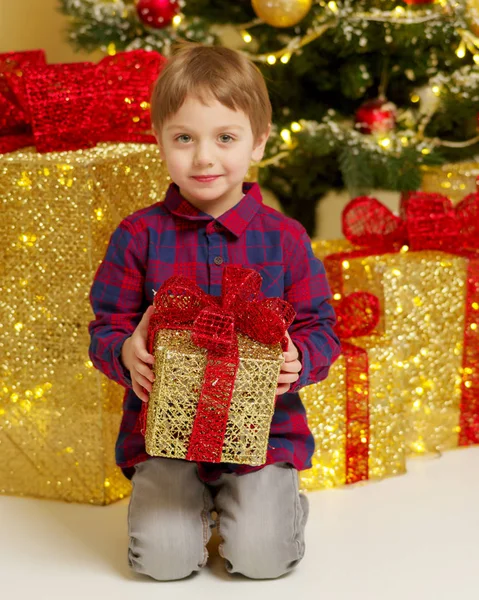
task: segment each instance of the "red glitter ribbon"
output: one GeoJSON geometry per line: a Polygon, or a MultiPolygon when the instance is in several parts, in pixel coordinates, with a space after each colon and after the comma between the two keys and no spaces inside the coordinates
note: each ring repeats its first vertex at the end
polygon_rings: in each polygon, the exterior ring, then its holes
{"type": "Polygon", "coordinates": [[[149,101],[152,87],[166,59],[158,53],[137,50],[106,57],[97,64],[87,62],[47,65],[43,51],[36,51],[0,54],[0,153],[10,152],[34,144],[39,152],[64,151],[90,148],[100,142],[113,141],[154,143],[149,113],[149,101]]]}
{"type": "Polygon", "coordinates": [[[338,303],[334,305],[337,317],[337,322],[335,330],[341,340],[342,352],[345,357],[346,367],[346,440],[345,457],[346,483],[350,484],[369,478],[369,441],[370,437],[369,412],[369,366],[368,355],[366,350],[343,340],[350,338],[369,335],[375,329],[380,317],[380,309],[378,297],[366,292],[355,292],[345,297],[338,303]]]}
{"type": "Polygon", "coordinates": [[[407,245],[414,251],[433,249],[454,253],[469,249],[479,249],[479,193],[473,193],[467,196],[455,207],[449,198],[441,195],[422,192],[410,193],[403,206],[405,219],[395,216],[389,209],[374,198],[364,196],[353,199],[345,208],[342,215],[343,232],[346,238],[355,245],[364,247],[375,253],[397,252],[403,245],[407,245]]]}
{"type": "Polygon", "coordinates": [[[330,279],[340,293],[344,291],[342,267],[343,260],[376,254],[396,253],[406,244],[412,251],[435,250],[451,253],[468,259],[466,290],[464,344],[462,368],[467,377],[463,377],[460,413],[460,423],[459,446],[479,444],[479,342],[477,328],[479,301],[479,192],[467,196],[455,207],[446,196],[421,192],[413,192],[406,198],[402,208],[404,218],[396,216],[376,199],[368,197],[359,197],[352,200],[343,211],[343,233],[348,240],[361,248],[347,252],[332,254],[326,257],[324,262],[330,279]]]}
{"type": "MultiPolygon", "coordinates": [[[[222,294],[219,298],[206,294],[194,283],[182,276],[174,276],[168,279],[157,292],[154,299],[154,311],[150,319],[148,334],[148,351],[153,354],[156,333],[162,329],[176,329],[191,330],[193,343],[207,350],[207,362],[200,396],[186,458],[192,461],[221,462],[221,458],[230,405],[239,362],[237,334],[239,332],[263,344],[281,344],[285,351],[287,346],[285,334],[295,317],[295,311],[289,303],[278,298],[256,299],[260,293],[262,278],[258,272],[240,267],[226,266],[223,272],[222,294]]],[[[145,434],[147,404],[143,403],[140,419],[140,430],[145,434]]]]}

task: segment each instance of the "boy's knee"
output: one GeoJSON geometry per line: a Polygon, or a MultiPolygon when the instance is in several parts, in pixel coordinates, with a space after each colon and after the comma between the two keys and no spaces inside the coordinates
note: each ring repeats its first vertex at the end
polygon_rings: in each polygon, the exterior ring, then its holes
{"type": "Polygon", "coordinates": [[[238,573],[253,579],[275,579],[291,571],[300,561],[304,554],[304,543],[281,535],[281,533],[260,531],[248,531],[247,529],[238,527],[234,532],[230,531],[228,537],[224,538],[220,546],[220,554],[225,559],[227,572],[238,573]]]}
{"type": "Polygon", "coordinates": [[[200,570],[206,563],[208,556],[206,548],[195,548],[193,544],[185,544],[177,540],[165,540],[159,543],[147,543],[131,538],[128,553],[128,561],[130,566],[135,572],[146,575],[160,581],[169,581],[183,579],[200,570]]]}

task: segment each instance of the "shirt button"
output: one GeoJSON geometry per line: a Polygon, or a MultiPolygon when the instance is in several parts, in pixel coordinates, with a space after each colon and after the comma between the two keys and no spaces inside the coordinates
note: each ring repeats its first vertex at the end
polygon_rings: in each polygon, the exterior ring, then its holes
{"type": "Polygon", "coordinates": [[[223,263],[223,258],[220,256],[216,256],[214,259],[214,263],[219,266],[220,265],[223,263]]]}

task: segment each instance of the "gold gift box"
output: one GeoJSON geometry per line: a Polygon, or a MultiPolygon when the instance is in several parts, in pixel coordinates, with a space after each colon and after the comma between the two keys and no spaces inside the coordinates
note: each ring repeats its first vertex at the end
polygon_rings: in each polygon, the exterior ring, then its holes
{"type": "MultiPolygon", "coordinates": [[[[155,359],[155,380],[149,399],[145,439],[147,451],[150,455],[184,459],[187,455],[189,442],[200,396],[207,359],[207,351],[191,342],[191,332],[178,330],[160,330],[157,334],[154,347],[155,359]]],[[[257,342],[238,333],[238,344],[240,359],[231,402],[221,456],[221,462],[257,465],[265,464],[271,423],[275,406],[275,400],[279,374],[284,359],[280,344],[269,346],[257,342]]]]}
{"type": "Polygon", "coordinates": [[[365,384],[355,391],[363,394],[368,405],[364,411],[367,415],[367,423],[359,419],[349,418],[347,404],[347,383],[346,358],[343,354],[332,366],[326,380],[302,389],[300,395],[306,410],[309,424],[315,440],[315,450],[312,460],[313,467],[300,473],[301,487],[306,490],[316,490],[330,488],[346,484],[352,479],[356,480],[365,479],[376,480],[397,475],[406,472],[405,434],[401,384],[393,343],[385,337],[358,338],[348,341],[367,351],[369,371],[359,376],[365,384]],[[358,457],[346,452],[352,437],[367,447],[361,449],[367,460],[366,466],[358,457]],[[369,397],[366,395],[369,387],[369,397]]]}
{"type": "Polygon", "coordinates": [[[431,193],[436,193],[446,195],[454,204],[458,204],[466,195],[476,192],[477,180],[479,176],[479,162],[460,162],[456,163],[450,163],[438,166],[422,166],[422,178],[421,191],[431,193]]]}
{"type": "Polygon", "coordinates": [[[88,355],[89,340],[88,323],[93,317],[88,297],[94,274],[104,255],[112,231],[125,216],[160,199],[170,182],[166,169],[154,144],[99,144],[88,150],[39,154],[31,148],[0,156],[0,191],[2,199],[0,277],[2,292],[0,300],[0,321],[3,325],[0,346],[2,361],[0,396],[0,493],[31,496],[97,504],[109,503],[128,494],[131,485],[115,465],[114,446],[119,427],[124,389],[94,369],[88,355]]]}
{"type": "MultiPolygon", "coordinates": [[[[341,266],[345,295],[355,291],[368,291],[378,296],[383,310],[376,333],[385,334],[394,344],[395,361],[400,371],[405,420],[406,449],[409,454],[435,453],[459,446],[461,387],[465,374],[462,369],[467,269],[467,259],[438,251],[407,251],[405,247],[401,252],[394,254],[378,254],[365,257],[344,257],[341,266]]],[[[352,250],[353,246],[345,240],[315,242],[315,254],[322,258],[332,253],[352,250]]],[[[338,292],[332,280],[333,291],[338,292]]]]}

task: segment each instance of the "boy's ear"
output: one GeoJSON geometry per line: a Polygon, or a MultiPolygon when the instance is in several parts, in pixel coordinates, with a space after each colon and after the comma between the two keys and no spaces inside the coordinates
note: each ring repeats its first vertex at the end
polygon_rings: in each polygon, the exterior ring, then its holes
{"type": "Polygon", "coordinates": [[[252,160],[255,162],[259,162],[263,157],[265,149],[266,144],[268,140],[271,130],[271,124],[268,124],[266,131],[261,135],[255,143],[252,154],[252,160]]]}

